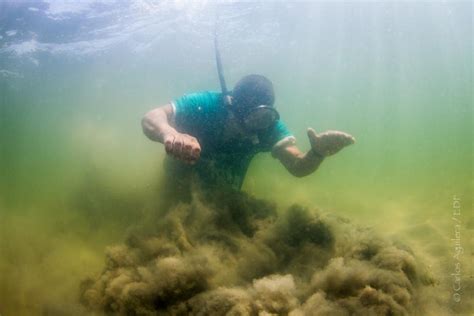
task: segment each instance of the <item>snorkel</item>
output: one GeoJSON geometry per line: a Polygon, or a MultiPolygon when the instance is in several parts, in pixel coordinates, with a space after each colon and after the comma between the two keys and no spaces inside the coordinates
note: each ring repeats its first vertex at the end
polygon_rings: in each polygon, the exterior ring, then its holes
{"type": "Polygon", "coordinates": [[[227,88],[224,76],[220,52],[218,46],[217,26],[214,35],[215,56],[218,75],[222,93],[223,102],[226,107],[230,108],[232,112],[236,115],[245,127],[247,129],[251,131],[258,131],[266,129],[274,125],[280,117],[279,114],[272,105],[265,105],[263,104],[246,108],[236,109],[237,104],[232,104],[232,98],[230,93],[227,88]]]}
{"type": "Polygon", "coordinates": [[[226,86],[225,79],[223,73],[221,58],[219,49],[218,48],[217,26],[216,28],[214,38],[215,54],[217,70],[220,84],[223,98],[223,101],[226,106],[230,106],[232,103],[231,96],[226,86]]]}

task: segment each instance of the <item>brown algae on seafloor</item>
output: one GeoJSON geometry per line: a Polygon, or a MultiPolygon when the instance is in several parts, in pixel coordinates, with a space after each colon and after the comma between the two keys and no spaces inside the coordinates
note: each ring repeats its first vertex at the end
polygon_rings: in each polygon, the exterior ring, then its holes
{"type": "Polygon", "coordinates": [[[424,309],[417,303],[424,290],[433,284],[433,279],[410,249],[381,238],[370,229],[358,227],[347,220],[294,205],[279,216],[274,205],[239,192],[215,198],[206,203],[196,198],[189,204],[181,204],[168,212],[156,225],[155,233],[132,234],[123,245],[109,247],[106,254],[106,267],[100,276],[83,281],[81,292],[82,303],[92,310],[128,314],[161,315],[245,314],[254,315],[262,313],[298,315],[345,315],[352,314],[403,315],[424,309]],[[230,198],[234,203],[226,203],[230,198]]]}

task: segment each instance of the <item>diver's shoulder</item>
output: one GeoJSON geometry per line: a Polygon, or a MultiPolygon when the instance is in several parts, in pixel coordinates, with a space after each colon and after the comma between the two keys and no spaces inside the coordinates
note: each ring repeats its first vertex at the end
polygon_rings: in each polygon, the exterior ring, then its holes
{"type": "Polygon", "coordinates": [[[215,105],[220,103],[222,99],[222,93],[217,91],[207,90],[203,91],[200,91],[196,92],[196,95],[200,95],[199,96],[204,103],[215,105]]]}
{"type": "Polygon", "coordinates": [[[204,96],[206,96],[212,98],[221,98],[222,93],[218,91],[210,90],[206,90],[198,92],[204,96]]]}
{"type": "Polygon", "coordinates": [[[204,90],[200,91],[195,91],[186,93],[185,95],[189,97],[203,98],[216,99],[221,98],[221,92],[209,90],[204,90]]]}

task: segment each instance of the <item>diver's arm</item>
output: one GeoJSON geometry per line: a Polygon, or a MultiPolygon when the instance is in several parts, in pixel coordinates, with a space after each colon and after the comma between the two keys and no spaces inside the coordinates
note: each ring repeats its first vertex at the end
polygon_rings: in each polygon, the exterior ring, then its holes
{"type": "Polygon", "coordinates": [[[308,152],[304,153],[299,150],[296,145],[291,145],[286,147],[278,149],[273,151],[273,156],[279,159],[284,166],[293,176],[300,177],[306,176],[314,172],[319,166],[324,159],[324,157],[315,153],[313,150],[309,150],[308,152]]]}
{"type": "Polygon", "coordinates": [[[201,150],[200,145],[196,138],[190,135],[178,132],[170,123],[174,112],[173,108],[170,103],[152,110],[145,114],[144,118],[142,120],[142,126],[144,134],[150,139],[164,144],[167,153],[176,158],[187,163],[193,164],[199,159],[201,150]]]}
{"type": "Polygon", "coordinates": [[[174,134],[178,133],[175,128],[171,126],[170,122],[173,114],[173,109],[170,103],[152,110],[145,114],[142,120],[142,126],[144,134],[151,140],[159,142],[164,144],[164,139],[165,135],[170,134],[174,134]]]}
{"type": "Polygon", "coordinates": [[[303,153],[293,144],[285,146],[277,146],[272,150],[272,155],[280,160],[280,161],[291,174],[298,177],[302,177],[310,174],[316,170],[324,159],[326,157],[334,154],[338,152],[343,148],[355,142],[355,139],[349,134],[338,131],[328,131],[318,134],[313,129],[309,128],[307,133],[311,145],[311,149],[307,153],[303,153]]]}

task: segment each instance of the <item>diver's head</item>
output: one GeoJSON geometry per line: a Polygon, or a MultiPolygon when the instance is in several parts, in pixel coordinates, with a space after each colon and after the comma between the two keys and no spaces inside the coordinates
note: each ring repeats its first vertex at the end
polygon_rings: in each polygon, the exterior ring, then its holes
{"type": "Polygon", "coordinates": [[[251,74],[253,75],[248,75],[239,80],[232,91],[232,110],[245,126],[247,129],[254,130],[260,130],[268,128],[274,124],[279,118],[279,114],[273,107],[275,99],[274,94],[273,85],[271,81],[262,75],[251,74]]]}
{"type": "Polygon", "coordinates": [[[249,107],[253,107],[264,104],[266,105],[273,106],[274,102],[274,94],[273,85],[271,81],[265,77],[261,75],[252,74],[244,77],[239,80],[236,84],[232,92],[232,104],[237,107],[242,108],[249,107]]]}

